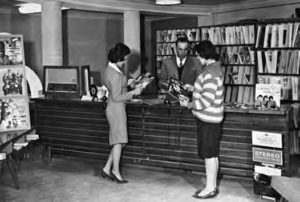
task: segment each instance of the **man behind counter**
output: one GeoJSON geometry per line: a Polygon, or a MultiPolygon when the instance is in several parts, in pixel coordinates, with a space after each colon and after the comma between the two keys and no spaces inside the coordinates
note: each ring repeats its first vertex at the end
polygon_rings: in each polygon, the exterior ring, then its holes
{"type": "Polygon", "coordinates": [[[161,70],[161,74],[159,77],[161,83],[168,83],[168,80],[172,77],[177,79],[183,82],[183,83],[193,85],[197,77],[202,70],[202,66],[198,60],[196,59],[198,58],[192,57],[187,55],[189,50],[189,42],[187,38],[186,37],[182,37],[177,39],[176,44],[176,55],[169,58],[167,58],[163,61],[161,70]]]}

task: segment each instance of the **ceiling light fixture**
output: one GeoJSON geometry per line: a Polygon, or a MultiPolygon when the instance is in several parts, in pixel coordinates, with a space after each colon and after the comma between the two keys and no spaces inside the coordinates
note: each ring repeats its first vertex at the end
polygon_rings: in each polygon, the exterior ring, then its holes
{"type": "MultiPolygon", "coordinates": [[[[37,13],[41,12],[41,4],[33,3],[25,3],[21,4],[18,4],[19,8],[18,9],[21,14],[24,14],[37,13]]],[[[62,6],[62,10],[68,9],[69,8],[63,7],[62,6]]]]}
{"type": "Polygon", "coordinates": [[[181,0],[156,0],[156,4],[159,5],[175,5],[183,3],[181,1],[181,0]]]}

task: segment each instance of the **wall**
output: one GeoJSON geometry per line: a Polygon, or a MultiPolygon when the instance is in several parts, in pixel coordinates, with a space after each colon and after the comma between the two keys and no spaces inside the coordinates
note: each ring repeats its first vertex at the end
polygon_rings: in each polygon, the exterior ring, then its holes
{"type": "Polygon", "coordinates": [[[145,71],[150,72],[152,71],[152,49],[151,32],[151,23],[153,19],[153,17],[148,16],[144,16],[143,21],[140,23],[143,23],[143,28],[144,37],[143,35],[144,41],[143,40],[141,44],[142,44],[142,49],[140,50],[144,53],[143,58],[143,63],[145,71]]]}
{"type": "Polygon", "coordinates": [[[291,15],[295,13],[295,8],[300,7],[300,3],[283,3],[280,5],[266,6],[258,8],[250,8],[252,9],[242,7],[238,10],[225,11],[223,8],[224,11],[216,11],[213,15],[209,16],[199,16],[198,19],[198,24],[199,26],[223,24],[224,23],[233,23],[240,20],[247,19],[255,19],[262,20],[260,19],[281,18],[287,18],[291,17],[291,15]]]}
{"type": "Polygon", "coordinates": [[[11,16],[11,11],[9,11],[5,9],[0,9],[0,32],[7,32],[11,30],[11,20],[12,14],[11,16]]]}
{"type": "Polygon", "coordinates": [[[118,42],[123,42],[123,14],[110,14],[75,10],[71,10],[63,14],[63,17],[64,47],[63,45],[64,55],[64,63],[70,65],[90,65],[90,69],[93,77],[96,84],[100,85],[101,81],[101,74],[107,65],[107,56],[109,49],[113,47],[118,42]]]}
{"type": "Polygon", "coordinates": [[[30,67],[40,76],[42,75],[41,68],[42,59],[41,50],[41,27],[36,25],[41,25],[41,18],[39,14],[21,15],[14,11],[8,11],[0,10],[0,32],[7,32],[13,34],[19,34],[23,35],[24,44],[25,60],[25,64],[30,67]]]}
{"type": "MultiPolygon", "coordinates": [[[[123,14],[110,14],[95,12],[90,12],[75,10],[70,10],[68,11],[63,11],[63,39],[64,65],[82,65],[89,64],[96,84],[100,85],[101,81],[100,82],[101,73],[106,66],[108,49],[112,47],[115,43],[123,41],[123,14]]],[[[41,26],[41,14],[20,14],[16,12],[9,12],[0,10],[0,32],[8,32],[14,34],[22,34],[24,39],[25,59],[26,65],[32,68],[38,75],[41,80],[43,79],[42,57],[41,26]]]]}

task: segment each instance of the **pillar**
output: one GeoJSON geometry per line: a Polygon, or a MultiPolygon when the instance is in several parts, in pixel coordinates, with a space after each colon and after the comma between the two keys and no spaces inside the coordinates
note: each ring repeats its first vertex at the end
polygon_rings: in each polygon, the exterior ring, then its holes
{"type": "Polygon", "coordinates": [[[62,37],[62,19],[61,6],[61,2],[53,1],[43,1],[42,6],[42,64],[45,65],[61,65],[63,64],[62,37]]]}
{"type": "Polygon", "coordinates": [[[131,50],[131,54],[128,58],[126,66],[126,71],[129,76],[134,78],[138,76],[140,76],[139,75],[141,71],[140,65],[141,59],[141,41],[140,32],[141,34],[140,25],[140,12],[138,11],[124,11],[124,43],[128,46],[129,46],[131,50]]]}

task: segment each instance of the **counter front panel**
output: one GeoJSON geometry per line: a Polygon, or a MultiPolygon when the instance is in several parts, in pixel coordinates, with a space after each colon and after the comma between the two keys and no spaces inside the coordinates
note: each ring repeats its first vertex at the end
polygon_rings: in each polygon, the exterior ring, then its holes
{"type": "MultiPolygon", "coordinates": [[[[182,169],[192,171],[197,171],[204,172],[204,161],[197,156],[196,121],[192,113],[188,110],[177,106],[159,105],[152,106],[139,104],[127,104],[129,144],[125,147],[122,159],[124,163],[129,163],[182,169]]],[[[37,129],[42,141],[46,145],[51,146],[51,151],[55,154],[76,156],[85,158],[106,160],[110,150],[108,143],[108,123],[106,119],[105,112],[101,103],[96,103],[76,101],[67,101],[35,99],[35,113],[37,129]]],[[[283,156],[284,164],[282,167],[284,174],[289,175],[289,144],[290,146],[289,137],[291,128],[290,119],[290,110],[284,110],[277,112],[263,112],[244,110],[226,110],[223,125],[223,131],[220,148],[221,148],[220,159],[220,173],[227,175],[231,175],[245,177],[253,177],[252,144],[251,134],[252,130],[272,132],[283,134],[283,156]]]]}

